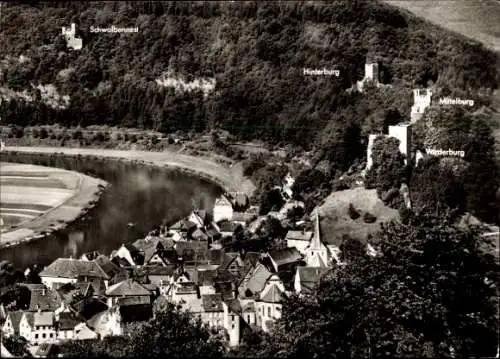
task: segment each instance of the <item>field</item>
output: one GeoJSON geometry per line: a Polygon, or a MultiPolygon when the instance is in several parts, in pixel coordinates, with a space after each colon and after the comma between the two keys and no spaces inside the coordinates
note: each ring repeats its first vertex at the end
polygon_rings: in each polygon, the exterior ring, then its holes
{"type": "Polygon", "coordinates": [[[104,182],[75,172],[39,166],[8,163],[0,163],[0,225],[1,237],[0,246],[10,242],[17,241],[32,237],[49,228],[75,219],[88,202],[95,199],[95,194],[98,190],[98,185],[104,182]]]}
{"type": "Polygon", "coordinates": [[[357,188],[342,191],[334,192],[326,199],[324,204],[319,209],[321,221],[322,238],[326,243],[340,245],[342,241],[342,236],[347,235],[365,242],[368,235],[373,233],[380,229],[380,223],[389,221],[398,216],[398,211],[385,206],[381,200],[377,197],[376,190],[369,190],[362,188],[357,188]],[[348,216],[348,209],[351,202],[355,208],[361,214],[360,218],[353,220],[348,216]],[[365,223],[362,218],[366,211],[378,218],[374,223],[365,223]]]}

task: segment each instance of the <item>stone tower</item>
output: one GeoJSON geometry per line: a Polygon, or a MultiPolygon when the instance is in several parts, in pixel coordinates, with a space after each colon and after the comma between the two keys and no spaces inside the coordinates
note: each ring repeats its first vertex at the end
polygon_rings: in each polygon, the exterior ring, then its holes
{"type": "Polygon", "coordinates": [[[419,90],[421,89],[413,89],[414,97],[414,104],[411,109],[411,121],[412,123],[420,119],[424,113],[425,109],[429,107],[431,103],[432,91],[429,89],[419,90]]]}
{"type": "Polygon", "coordinates": [[[379,81],[379,68],[378,63],[366,63],[365,66],[365,79],[368,80],[373,81],[376,85],[379,81]]]}
{"type": "Polygon", "coordinates": [[[406,156],[405,164],[409,165],[411,161],[411,136],[412,138],[411,124],[404,123],[406,124],[402,124],[391,126],[389,126],[389,137],[394,137],[400,141],[399,147],[399,151],[406,156]]]}

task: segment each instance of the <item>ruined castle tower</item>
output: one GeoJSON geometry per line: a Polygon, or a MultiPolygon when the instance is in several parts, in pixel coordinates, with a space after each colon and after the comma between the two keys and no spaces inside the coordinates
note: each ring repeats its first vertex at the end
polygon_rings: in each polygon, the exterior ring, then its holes
{"type": "Polygon", "coordinates": [[[422,89],[424,90],[417,89],[413,89],[414,97],[414,104],[411,109],[411,122],[413,123],[421,118],[426,108],[430,106],[431,102],[432,92],[430,89],[422,89]]]}

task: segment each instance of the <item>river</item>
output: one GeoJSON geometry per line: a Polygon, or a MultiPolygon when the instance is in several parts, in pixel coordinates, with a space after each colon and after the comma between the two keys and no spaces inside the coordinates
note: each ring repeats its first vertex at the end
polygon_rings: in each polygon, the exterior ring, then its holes
{"type": "Polygon", "coordinates": [[[2,161],[34,164],[76,171],[105,180],[111,185],[103,194],[98,204],[85,217],[68,226],[65,230],[41,239],[0,250],[0,260],[9,260],[18,268],[23,269],[32,264],[46,265],[60,257],[77,257],[84,253],[95,250],[107,255],[124,243],[131,242],[146,235],[151,229],[163,223],[169,224],[190,213],[194,205],[201,209],[211,210],[215,199],[223,191],[218,186],[207,181],[175,170],[99,158],[69,158],[61,155],[29,154],[2,154],[2,161]],[[127,224],[135,224],[131,227],[127,224]]]}

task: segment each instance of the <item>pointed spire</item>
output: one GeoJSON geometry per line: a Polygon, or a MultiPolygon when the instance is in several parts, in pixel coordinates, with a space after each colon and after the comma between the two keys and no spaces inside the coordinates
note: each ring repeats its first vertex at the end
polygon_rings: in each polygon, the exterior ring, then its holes
{"type": "Polygon", "coordinates": [[[314,234],[311,240],[309,248],[314,250],[316,249],[317,250],[322,249],[323,246],[321,242],[320,224],[319,219],[319,214],[317,210],[316,210],[314,214],[314,234]]]}

